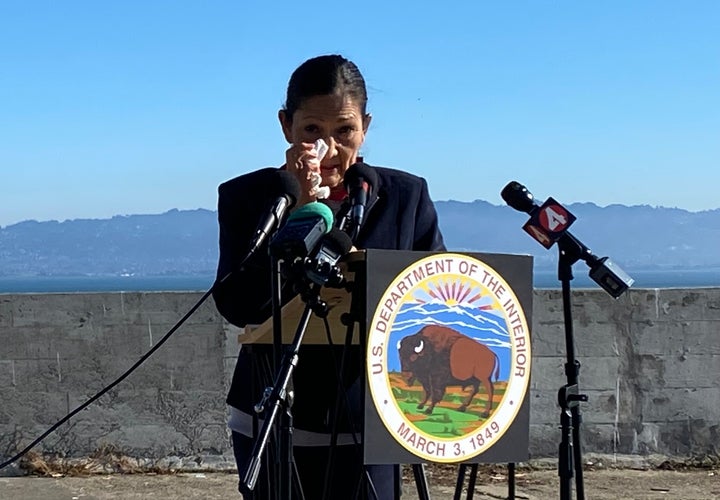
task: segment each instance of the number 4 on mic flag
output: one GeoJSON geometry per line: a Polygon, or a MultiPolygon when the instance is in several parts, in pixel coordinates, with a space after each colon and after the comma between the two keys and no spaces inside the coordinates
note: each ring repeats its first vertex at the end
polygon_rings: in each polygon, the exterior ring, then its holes
{"type": "Polygon", "coordinates": [[[548,249],[567,231],[570,226],[577,218],[553,198],[548,198],[531,216],[523,228],[527,233],[541,244],[548,249]]]}

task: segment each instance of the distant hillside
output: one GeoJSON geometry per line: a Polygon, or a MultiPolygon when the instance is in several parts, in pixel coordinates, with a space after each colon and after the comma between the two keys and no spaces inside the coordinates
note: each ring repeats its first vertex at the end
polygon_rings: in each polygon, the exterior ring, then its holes
{"type": "Polygon", "coordinates": [[[44,222],[26,221],[0,229],[0,276],[23,275],[107,275],[133,274],[148,275],[206,273],[217,265],[217,213],[209,210],[180,211],[175,209],[159,215],[143,215],[115,216],[110,219],[79,219],[61,222],[53,221],[44,222]]]}
{"type": "MultiPolygon", "coordinates": [[[[700,212],[694,212],[673,208],[614,205],[600,207],[592,203],[574,203],[566,206],[577,218],[570,231],[598,256],[608,256],[623,266],[635,269],[713,267],[720,267],[720,209],[700,212]]],[[[529,216],[506,206],[496,206],[483,201],[465,202],[448,201],[436,203],[440,220],[449,247],[453,248],[512,253],[526,253],[534,255],[536,267],[555,267],[557,260],[557,247],[546,250],[521,229],[529,216]]]]}
{"type": "MultiPolygon", "coordinates": [[[[0,228],[0,276],[43,275],[119,275],[208,274],[214,271],[217,260],[217,215],[214,211],[199,209],[187,211],[171,210],[163,214],[119,216],[108,219],[81,219],[61,222],[53,221],[44,222],[28,221],[0,228]]],[[[679,209],[613,205],[601,208],[590,202],[567,206],[578,217],[571,231],[598,256],[609,256],[626,269],[720,267],[720,210],[692,212],[679,209]]],[[[451,250],[533,254],[537,268],[553,269],[557,259],[557,249],[546,250],[529,237],[521,228],[528,216],[505,206],[498,206],[482,201],[469,202],[441,201],[436,204],[447,246],[451,250]]]]}

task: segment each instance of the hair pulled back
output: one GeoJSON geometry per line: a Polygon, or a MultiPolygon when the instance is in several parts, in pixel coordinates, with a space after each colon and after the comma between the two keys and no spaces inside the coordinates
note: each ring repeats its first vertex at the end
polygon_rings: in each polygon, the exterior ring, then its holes
{"type": "Polygon", "coordinates": [[[300,65],[292,74],[288,84],[286,100],[284,108],[288,118],[292,119],[295,112],[307,98],[320,95],[331,95],[335,94],[347,96],[360,107],[362,114],[366,115],[367,93],[364,79],[357,66],[352,62],[340,55],[324,55],[309,59],[300,65]]]}

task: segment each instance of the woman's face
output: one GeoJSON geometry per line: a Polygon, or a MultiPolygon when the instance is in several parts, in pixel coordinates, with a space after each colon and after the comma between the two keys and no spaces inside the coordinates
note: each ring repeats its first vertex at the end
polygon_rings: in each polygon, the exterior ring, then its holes
{"type": "Polygon", "coordinates": [[[326,142],[329,148],[321,163],[322,185],[332,189],[342,185],[344,175],[349,166],[356,162],[370,122],[370,116],[362,114],[360,106],[347,96],[334,94],[309,97],[303,100],[291,119],[281,110],[279,117],[286,140],[291,144],[312,143],[321,138],[326,142]]]}

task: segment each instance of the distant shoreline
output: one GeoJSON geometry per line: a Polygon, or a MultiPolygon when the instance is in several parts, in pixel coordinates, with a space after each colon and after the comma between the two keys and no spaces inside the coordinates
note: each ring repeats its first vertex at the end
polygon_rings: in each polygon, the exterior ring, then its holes
{"type": "MultiPolygon", "coordinates": [[[[213,274],[195,274],[193,275],[127,276],[14,276],[0,277],[0,293],[53,293],[139,291],[208,291],[216,278],[213,274]]],[[[632,288],[681,288],[720,287],[720,268],[705,269],[652,270],[628,271],[635,281],[632,288]]],[[[561,285],[557,278],[556,271],[546,270],[536,270],[534,274],[534,287],[542,289],[559,289],[561,285]]],[[[571,283],[572,288],[600,288],[588,276],[586,269],[579,266],[574,269],[574,278],[571,283]]]]}

